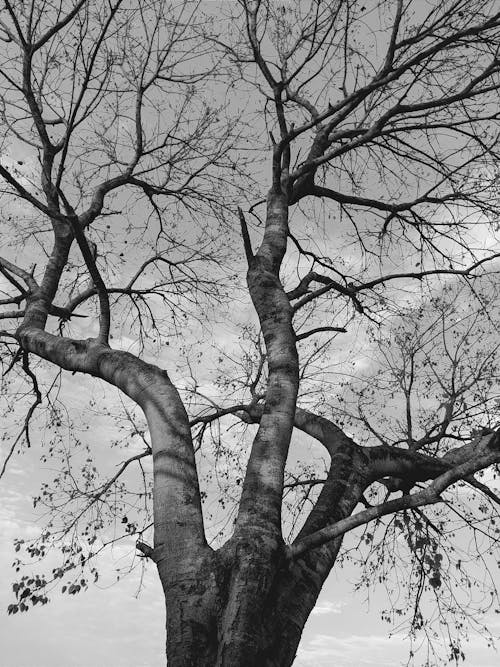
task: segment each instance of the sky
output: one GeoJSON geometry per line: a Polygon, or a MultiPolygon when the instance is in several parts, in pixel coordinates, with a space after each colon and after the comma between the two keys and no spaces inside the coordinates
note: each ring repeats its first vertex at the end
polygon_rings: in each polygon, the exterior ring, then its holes
{"type": "MultiPolygon", "coordinates": [[[[6,616],[7,605],[13,601],[12,586],[15,576],[11,564],[16,555],[13,544],[15,538],[28,539],[37,535],[43,524],[41,512],[33,508],[31,497],[41,481],[50,475],[49,464],[40,463],[40,450],[35,446],[14,459],[0,485],[0,589],[0,667],[158,667],[164,664],[165,614],[162,590],[153,566],[146,562],[144,573],[137,569],[116,583],[113,568],[122,566],[134,556],[134,539],[124,540],[103,561],[100,581],[78,596],[61,595],[55,588],[48,606],[31,608],[28,613],[6,616]]],[[[380,620],[379,610],[388,603],[382,587],[371,593],[368,601],[366,591],[353,592],[357,572],[351,565],[331,573],[306,627],[295,663],[296,667],[397,667],[406,664],[411,646],[408,636],[401,632],[390,635],[390,626],[380,620]]],[[[101,420],[87,408],[84,382],[78,377],[67,377],[62,398],[90,427],[90,438],[99,455],[111,469],[121,460],[120,455],[107,449],[116,434],[111,420],[101,420]]],[[[466,654],[465,667],[491,667],[498,665],[499,655],[480,637],[473,636],[465,647],[466,654]]],[[[500,636],[500,617],[493,614],[486,619],[492,632],[500,636]]],[[[136,344],[133,338],[124,335],[112,344],[128,349],[136,344]]],[[[78,330],[82,336],[91,334],[92,320],[78,330]]],[[[98,393],[101,409],[105,401],[101,388],[98,393]]],[[[35,442],[44,435],[41,430],[35,437],[35,442]]],[[[226,334],[219,328],[219,340],[226,334]]],[[[0,238],[0,252],[5,249],[0,238]]]]}

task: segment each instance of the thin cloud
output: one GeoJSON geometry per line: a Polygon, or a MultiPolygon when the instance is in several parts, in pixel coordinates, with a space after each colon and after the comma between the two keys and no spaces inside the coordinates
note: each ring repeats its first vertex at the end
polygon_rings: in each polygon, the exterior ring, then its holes
{"type": "Polygon", "coordinates": [[[333,602],[325,601],[320,603],[315,607],[311,613],[312,616],[324,615],[331,614],[340,614],[342,610],[346,603],[344,602],[333,602]]]}

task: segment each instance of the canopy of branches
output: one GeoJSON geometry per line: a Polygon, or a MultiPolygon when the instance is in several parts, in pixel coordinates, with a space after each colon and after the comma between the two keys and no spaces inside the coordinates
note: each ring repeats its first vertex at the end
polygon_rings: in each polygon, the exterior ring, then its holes
{"type": "Polygon", "coordinates": [[[206,538],[214,549],[251,530],[273,536],[288,558],[318,572],[303,609],[311,609],[331,568],[343,558],[358,564],[361,583],[384,582],[393,593],[404,575],[405,601],[393,597],[396,614],[406,615],[410,629],[431,632],[435,619],[455,618],[451,657],[458,659],[464,614],[498,605],[493,594],[480,603],[459,591],[477,583],[473,568],[479,554],[488,570],[497,539],[498,502],[494,486],[500,460],[498,372],[498,270],[500,266],[498,172],[500,29],[498,3],[488,0],[317,1],[163,2],[147,0],[6,2],[0,14],[0,208],[0,296],[3,430],[0,475],[5,481],[22,450],[44,462],[33,492],[48,524],[37,539],[17,542],[19,576],[10,613],[47,601],[53,589],[74,595],[99,576],[99,555],[117,540],[138,540],[143,553],[157,558],[147,543],[154,522],[156,547],[170,541],[196,549],[206,538]],[[115,427],[110,442],[97,442],[89,421],[115,427]],[[471,530],[480,545],[473,555],[463,554],[459,535],[471,530]],[[22,574],[24,559],[39,562],[36,578],[22,574]],[[175,458],[170,468],[153,463],[151,453],[175,458]]]}

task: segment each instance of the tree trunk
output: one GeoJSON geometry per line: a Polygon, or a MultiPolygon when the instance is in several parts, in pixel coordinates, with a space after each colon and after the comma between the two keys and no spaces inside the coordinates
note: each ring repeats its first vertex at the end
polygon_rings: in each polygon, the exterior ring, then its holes
{"type": "MultiPolygon", "coordinates": [[[[283,546],[267,536],[247,535],[243,538],[231,539],[219,552],[213,552],[209,547],[195,555],[177,553],[158,562],[158,569],[165,593],[167,612],[167,658],[169,667],[288,667],[293,664],[304,625],[321,589],[325,577],[314,572],[305,559],[300,565],[285,560],[283,546]],[[295,605],[286,606],[282,603],[294,596],[295,605]]],[[[331,554],[325,551],[324,559],[331,563],[331,554]]],[[[335,556],[341,543],[337,539],[335,550],[335,556]]]]}
{"type": "Polygon", "coordinates": [[[166,650],[169,667],[197,667],[215,665],[218,645],[218,620],[220,616],[220,605],[218,593],[223,582],[218,581],[217,572],[223,574],[222,569],[217,567],[215,553],[208,547],[193,553],[187,554],[178,552],[170,553],[164,558],[160,557],[157,563],[158,570],[164,591],[166,604],[166,631],[167,635],[166,650]]]}

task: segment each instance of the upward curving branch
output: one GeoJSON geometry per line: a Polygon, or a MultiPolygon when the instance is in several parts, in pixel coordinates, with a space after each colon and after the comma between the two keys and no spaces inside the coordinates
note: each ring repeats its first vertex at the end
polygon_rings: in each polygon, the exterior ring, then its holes
{"type": "Polygon", "coordinates": [[[264,410],[252,448],[243,487],[236,529],[249,524],[268,524],[271,529],[281,531],[281,500],[285,466],[293,425],[298,384],[298,361],[295,333],[292,324],[292,311],[279,276],[280,267],[285,253],[288,233],[288,208],[286,194],[272,190],[268,193],[266,225],[262,242],[249,264],[247,279],[250,295],[259,319],[266,348],[266,356],[268,367],[268,381],[264,403],[264,410]]]}

